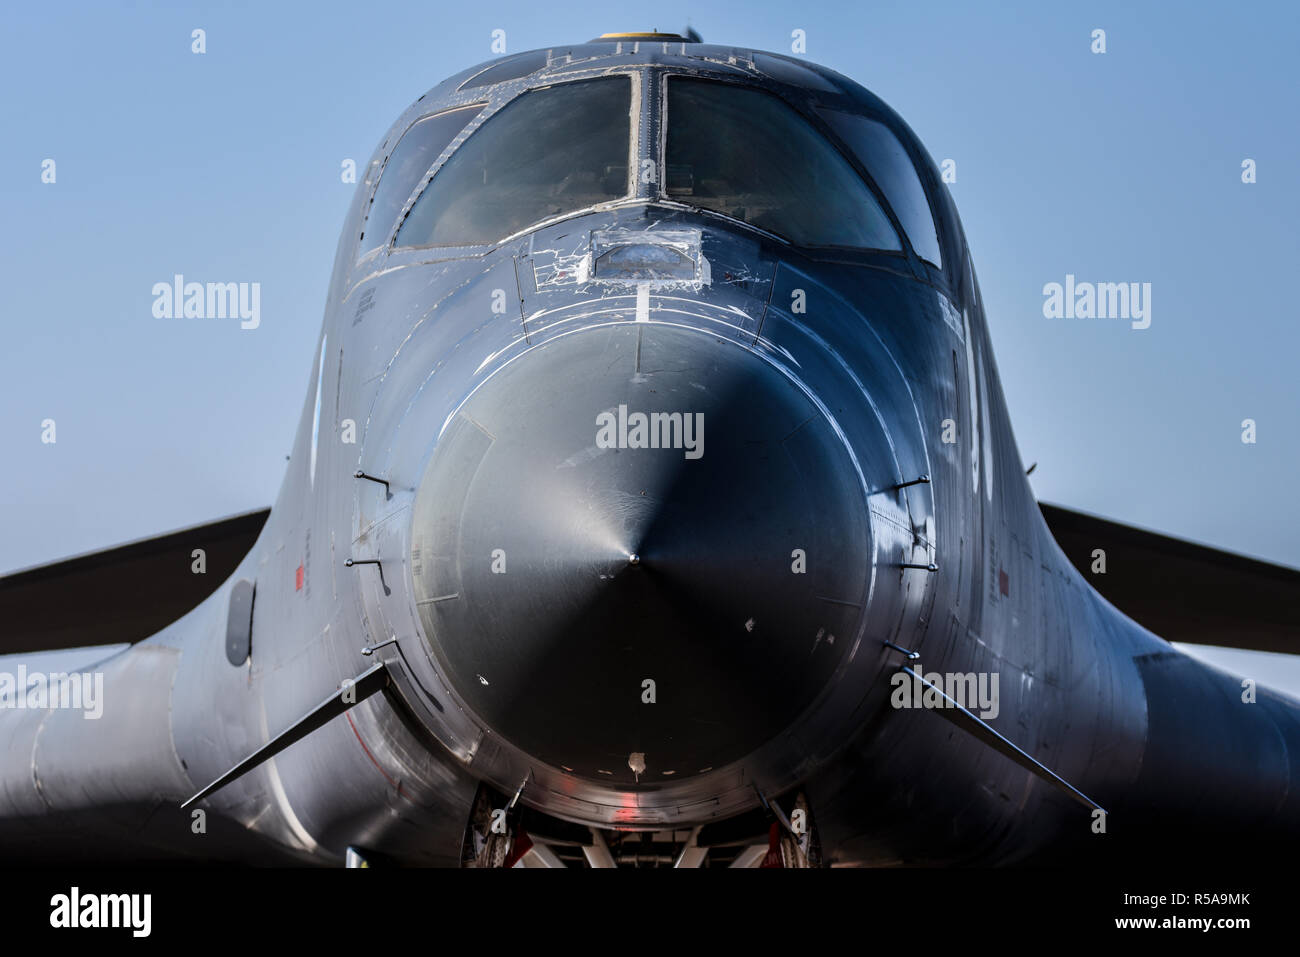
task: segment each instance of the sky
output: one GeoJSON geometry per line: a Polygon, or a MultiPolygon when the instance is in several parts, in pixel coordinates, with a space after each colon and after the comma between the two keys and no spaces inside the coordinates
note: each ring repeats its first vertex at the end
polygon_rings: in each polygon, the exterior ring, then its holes
{"type": "Polygon", "coordinates": [[[955,161],[953,192],[973,254],[1016,437],[1039,499],[1299,568],[1300,330],[1293,299],[1300,215],[1300,124],[1296,124],[1298,4],[1286,3],[730,3],[617,3],[327,3],[53,3],[9,5],[0,16],[0,192],[5,228],[0,231],[0,450],[0,574],[272,504],[308,388],[336,241],[353,188],[339,174],[347,158],[363,164],[401,110],[443,78],[492,57],[493,30],[504,30],[507,52],[585,41],[603,32],[695,28],[706,40],[789,54],[794,30],[806,35],[806,57],[854,78],[898,110],[938,161],[955,161]],[[155,318],[152,287],[179,273],[193,280],[261,283],[261,325],[155,318]],[[1046,318],[1043,287],[1071,275],[1081,281],[1151,283],[1149,329],[1120,320],[1046,318]],[[192,52],[192,30],[205,30],[206,53],[192,52]],[[1255,160],[1256,183],[1241,182],[1245,159],[1255,160]],[[1255,420],[1255,443],[1242,442],[1244,419],[1255,420]],[[55,443],[42,442],[45,419],[55,420],[55,443]],[[1106,52],[1092,53],[1096,29],[1105,30],[1106,52]],[[55,182],[42,182],[44,161],[53,159],[55,182]]]}

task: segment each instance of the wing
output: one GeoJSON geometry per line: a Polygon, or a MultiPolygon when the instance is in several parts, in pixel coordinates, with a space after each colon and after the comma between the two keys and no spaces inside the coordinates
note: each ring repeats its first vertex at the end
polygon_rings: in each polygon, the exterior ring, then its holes
{"type": "Polygon", "coordinates": [[[0,654],[137,642],[169,625],[202,602],[229,576],[252,547],[270,511],[262,509],[22,571],[0,578],[0,654]],[[194,550],[203,549],[206,568],[202,574],[194,571],[194,550]]]}
{"type": "Polygon", "coordinates": [[[1271,652],[1300,653],[1300,574],[1298,570],[1199,545],[1048,504],[1039,505],[1055,539],[1075,567],[1099,593],[1129,617],[1167,640],[1271,652]],[[1094,550],[1105,552],[1105,573],[1093,573],[1094,550]]]}

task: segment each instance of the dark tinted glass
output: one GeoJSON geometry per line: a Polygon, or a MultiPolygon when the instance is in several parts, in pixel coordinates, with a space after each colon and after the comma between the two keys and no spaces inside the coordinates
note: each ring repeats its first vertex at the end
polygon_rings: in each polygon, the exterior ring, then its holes
{"type": "Polygon", "coordinates": [[[880,122],[861,116],[825,110],[821,114],[832,128],[849,146],[880,189],[906,233],[916,253],[936,266],[942,267],[940,247],[933,217],[926,193],[915,167],[903,146],[889,128],[880,122]]]}
{"type": "Polygon", "coordinates": [[[462,245],[494,242],[537,222],[627,195],[630,127],[630,79],[626,76],[611,76],[529,91],[509,103],[463,143],[435,175],[397,233],[397,246],[462,245]]]}
{"type": "Polygon", "coordinates": [[[666,194],[668,198],[710,209],[776,233],[799,245],[829,245],[901,250],[901,242],[873,194],[842,154],[790,107],[776,97],[758,89],[672,76],[668,81],[666,194]]]}
{"type": "Polygon", "coordinates": [[[380,181],[372,200],[363,230],[361,249],[366,252],[383,244],[411,193],[433,163],[451,141],[482,109],[482,104],[441,113],[422,119],[410,127],[393,150],[381,174],[380,181]]]}
{"type": "Polygon", "coordinates": [[[801,64],[795,63],[786,58],[763,54],[755,52],[753,59],[755,67],[760,71],[777,80],[798,87],[836,93],[842,92],[829,81],[815,71],[801,64]]]}

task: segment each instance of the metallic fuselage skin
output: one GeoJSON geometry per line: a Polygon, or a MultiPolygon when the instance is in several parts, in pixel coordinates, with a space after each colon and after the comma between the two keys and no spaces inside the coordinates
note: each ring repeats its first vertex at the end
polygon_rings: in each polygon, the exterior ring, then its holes
{"type": "Polygon", "coordinates": [[[968,249],[953,205],[932,161],[903,122],[867,91],[832,71],[790,61],[779,79],[757,69],[750,50],[674,42],[623,41],[554,49],[548,67],[524,79],[457,91],[480,67],[447,80],[411,105],[377,151],[345,222],[288,475],[260,538],[229,583],[175,625],[105,662],[107,711],[99,722],[61,711],[0,713],[1,832],[45,840],[71,826],[202,858],[221,853],[173,808],[374,662],[385,661],[395,684],[206,799],[209,815],[259,835],[294,858],[334,864],[350,844],[411,864],[458,864],[470,806],[481,780],[545,813],[598,827],[684,827],[725,819],[798,788],[808,797],[827,859],[842,864],[1006,863],[1189,821],[1234,822],[1293,836],[1300,797],[1298,706],[1268,692],[1244,706],[1237,680],[1192,661],[1106,604],[1068,562],[1044,526],[1013,439],[968,249]],[[812,104],[852,106],[884,119],[913,156],[939,221],[944,269],[904,254],[800,249],[744,224],[666,200],[639,179],[634,197],[537,226],[489,247],[384,249],[359,257],[358,237],[377,169],[414,120],[459,104],[488,104],[463,138],[524,89],[621,70],[632,76],[636,157],[660,161],[663,74],[697,74],[766,88],[814,119],[812,104]],[[906,661],[896,648],[916,650],[923,672],[998,675],[996,730],[1108,809],[1108,834],[1098,835],[1089,810],[930,712],[891,707],[892,677],[906,661]],[[667,409],[706,410],[706,451],[698,461],[625,450],[593,454],[599,412],[658,402],[667,409]],[[592,245],[642,236],[694,242],[703,265],[692,279],[644,281],[593,274],[592,245]],[[223,653],[229,590],[240,577],[256,582],[251,660],[233,667],[223,653]],[[681,600],[711,622],[675,645],[650,648],[665,603],[681,600]],[[667,545],[632,568],[625,559],[655,522],[699,546],[675,566],[667,545]],[[566,760],[565,720],[587,721],[612,743],[566,760]],[[509,668],[510,641],[548,684],[474,671],[479,659],[509,668]],[[633,635],[631,659],[602,659],[601,633],[616,642],[621,624],[633,635]],[[507,474],[493,462],[536,461],[536,475],[507,474]],[[707,684],[691,683],[691,657],[711,661],[707,684]],[[707,728],[719,713],[745,716],[719,734],[707,728]],[[641,678],[658,680],[659,701],[643,703],[641,678]],[[630,576],[659,574],[666,585],[645,591],[630,576]],[[497,578],[486,572],[499,546],[509,569],[497,578]],[[795,549],[808,556],[806,578],[790,572],[795,549]],[[629,753],[645,752],[645,772],[630,769],[629,753]],[[771,475],[796,476],[769,496],[771,475]],[[726,511],[728,486],[746,506],[726,511]]]}

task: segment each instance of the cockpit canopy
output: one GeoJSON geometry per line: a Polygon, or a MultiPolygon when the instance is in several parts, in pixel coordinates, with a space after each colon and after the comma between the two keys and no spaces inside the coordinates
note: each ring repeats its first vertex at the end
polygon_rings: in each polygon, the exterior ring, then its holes
{"type": "Polygon", "coordinates": [[[457,107],[418,120],[401,137],[385,163],[367,213],[360,251],[366,254],[391,242],[394,248],[491,245],[526,230],[589,209],[640,202],[693,208],[743,223],[801,248],[831,247],[903,253],[903,236],[917,256],[941,268],[940,244],[928,196],[911,157],[887,125],[871,117],[838,109],[819,108],[810,116],[769,90],[745,83],[665,71],[658,99],[659,123],[646,124],[640,102],[645,86],[630,73],[616,73],[525,90],[477,123],[487,104],[457,107]],[[664,131],[658,146],[641,142],[648,127],[664,131]]]}

